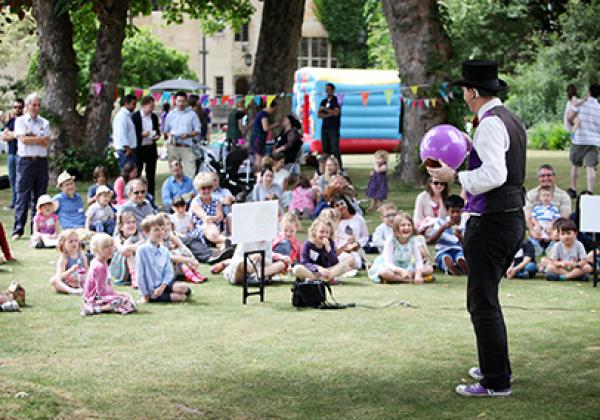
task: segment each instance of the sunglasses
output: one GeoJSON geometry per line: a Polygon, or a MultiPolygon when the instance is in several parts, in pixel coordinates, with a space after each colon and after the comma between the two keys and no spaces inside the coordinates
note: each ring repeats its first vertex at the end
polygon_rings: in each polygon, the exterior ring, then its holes
{"type": "Polygon", "coordinates": [[[136,195],[142,195],[146,193],[146,191],[144,190],[140,190],[136,191],[133,191],[133,194],[136,195]]]}
{"type": "Polygon", "coordinates": [[[433,185],[440,186],[438,185],[443,185],[446,183],[439,181],[432,181],[431,184],[433,185]]]}

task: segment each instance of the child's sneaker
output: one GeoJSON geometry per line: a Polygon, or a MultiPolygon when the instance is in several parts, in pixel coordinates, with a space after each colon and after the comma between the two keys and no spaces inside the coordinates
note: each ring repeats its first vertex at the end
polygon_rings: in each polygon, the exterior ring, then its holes
{"type": "Polygon", "coordinates": [[[467,397],[502,397],[511,395],[511,388],[499,389],[491,389],[483,387],[479,382],[473,384],[467,385],[459,385],[454,389],[458,394],[467,397]]]}

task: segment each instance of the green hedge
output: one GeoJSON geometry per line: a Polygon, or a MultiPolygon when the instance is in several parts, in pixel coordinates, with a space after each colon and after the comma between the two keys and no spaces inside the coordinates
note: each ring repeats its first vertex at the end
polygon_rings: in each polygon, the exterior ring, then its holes
{"type": "Polygon", "coordinates": [[[563,123],[553,122],[541,122],[536,124],[528,130],[528,146],[533,149],[556,150],[564,150],[568,148],[570,143],[570,134],[564,128],[563,123]]]}

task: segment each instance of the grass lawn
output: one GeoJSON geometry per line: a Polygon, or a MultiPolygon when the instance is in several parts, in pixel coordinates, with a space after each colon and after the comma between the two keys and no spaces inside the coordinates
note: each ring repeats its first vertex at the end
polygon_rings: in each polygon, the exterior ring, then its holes
{"type": "MultiPolygon", "coordinates": [[[[467,380],[467,369],[477,363],[474,337],[465,305],[466,278],[437,275],[436,283],[419,286],[373,285],[364,274],[333,288],[337,301],[376,306],[407,299],[415,308],[393,307],[378,310],[359,308],[337,311],[295,310],[290,303],[290,283],[268,287],[265,304],[253,299],[243,307],[240,288],[227,285],[221,277],[212,277],[207,284],[193,286],[193,299],[185,305],[146,305],[130,316],[105,315],[83,318],[79,314],[80,298],[51,293],[47,280],[54,268],[56,250],[30,250],[26,239],[11,245],[18,261],[0,267],[0,286],[3,290],[13,278],[19,280],[28,290],[28,307],[20,313],[0,313],[0,418],[60,417],[65,418],[197,418],[480,418],[600,418],[600,290],[581,283],[549,283],[542,280],[502,281],[501,294],[509,335],[515,382],[511,398],[472,400],[455,395],[454,385],[467,380]],[[15,398],[18,392],[28,393],[27,398],[15,398]]],[[[568,161],[566,152],[529,152],[527,187],[536,184],[535,171],[541,162],[552,162],[559,174],[559,186],[568,186],[568,161]]],[[[358,189],[366,185],[371,156],[349,156],[345,161],[358,189]]],[[[404,209],[411,209],[418,190],[390,181],[391,199],[404,209]]],[[[12,226],[12,213],[4,211],[0,217],[9,234],[12,226]]],[[[370,230],[379,222],[376,216],[368,215],[370,230]]],[[[0,205],[7,204],[8,190],[0,193],[0,205]]],[[[160,181],[166,176],[166,165],[162,162],[160,181]]]]}

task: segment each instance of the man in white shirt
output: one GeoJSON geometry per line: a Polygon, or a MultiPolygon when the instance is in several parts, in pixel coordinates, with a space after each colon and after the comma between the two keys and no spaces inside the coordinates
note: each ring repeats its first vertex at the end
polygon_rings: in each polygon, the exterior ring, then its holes
{"type": "Polygon", "coordinates": [[[465,210],[471,213],[463,240],[463,248],[469,269],[467,292],[467,306],[475,332],[480,366],[469,369],[469,375],[479,382],[473,384],[456,386],[456,392],[462,396],[473,397],[507,396],[511,394],[511,372],[506,329],[498,297],[499,282],[511,263],[525,233],[525,223],[523,214],[526,149],[527,141],[525,127],[519,119],[502,105],[496,93],[506,88],[506,84],[498,78],[498,63],[491,61],[468,61],[463,64],[463,79],[453,83],[463,88],[463,99],[472,111],[478,114],[479,122],[469,154],[467,170],[456,173],[451,167],[428,168],[430,175],[439,180],[448,182],[457,179],[467,193],[467,206],[465,210]]]}
{"type": "Polygon", "coordinates": [[[113,144],[118,154],[118,163],[121,170],[127,163],[131,163],[137,166],[136,157],[137,138],[135,128],[132,119],[132,113],[136,106],[137,98],[133,95],[126,95],[123,99],[123,103],[121,108],[118,112],[113,120],[113,144]]]}
{"type": "Polygon", "coordinates": [[[600,147],[600,105],[597,99],[600,95],[600,85],[596,84],[591,84],[589,90],[589,97],[583,103],[578,106],[577,111],[569,111],[567,118],[569,123],[572,124],[577,116],[579,123],[573,137],[569,155],[572,164],[571,169],[571,186],[567,191],[572,198],[576,196],[577,181],[580,167],[584,166],[586,168],[587,182],[587,192],[592,193],[595,186],[596,178],[596,168],[598,164],[598,147],[600,147]]]}
{"type": "MultiPolygon", "coordinates": [[[[13,234],[13,240],[19,239],[23,234],[27,219],[28,207],[31,203],[35,204],[40,196],[46,193],[48,182],[48,163],[47,159],[48,147],[51,142],[49,122],[39,115],[41,104],[41,98],[35,93],[31,93],[25,100],[26,113],[15,120],[14,134],[18,141],[18,151],[19,159],[17,163],[17,174],[16,181],[17,185],[13,234]]],[[[32,207],[32,219],[36,209],[32,207]]]]}

